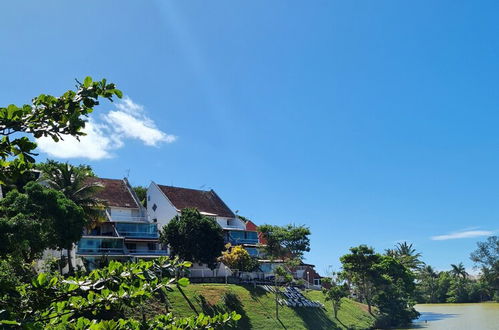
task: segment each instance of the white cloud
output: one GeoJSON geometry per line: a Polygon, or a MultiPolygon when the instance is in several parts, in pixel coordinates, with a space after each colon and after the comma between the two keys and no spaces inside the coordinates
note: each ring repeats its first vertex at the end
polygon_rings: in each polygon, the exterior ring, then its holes
{"type": "Polygon", "coordinates": [[[445,240],[458,239],[469,238],[473,238],[492,235],[495,232],[483,230],[466,230],[464,231],[454,232],[449,234],[434,236],[430,238],[433,240],[445,240]]]}
{"type": "Polygon", "coordinates": [[[95,160],[110,158],[113,156],[113,151],[118,149],[124,146],[127,139],[136,139],[141,141],[148,146],[158,146],[162,143],[172,143],[178,138],[173,135],[167,134],[156,127],[155,123],[145,113],[143,106],[135,103],[128,97],[126,97],[116,104],[116,110],[112,110],[102,116],[102,121],[98,122],[91,118],[83,131],[88,135],[80,137],[80,141],[71,136],[66,136],[63,141],[55,142],[50,138],[44,137],[37,140],[38,146],[42,151],[54,157],[61,158],[84,158],[95,160]]]}

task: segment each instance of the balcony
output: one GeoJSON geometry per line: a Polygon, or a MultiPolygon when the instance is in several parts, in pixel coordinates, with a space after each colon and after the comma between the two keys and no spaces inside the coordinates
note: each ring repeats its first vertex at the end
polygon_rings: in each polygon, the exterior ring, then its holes
{"type": "Polygon", "coordinates": [[[247,244],[255,244],[255,245],[259,243],[258,236],[257,232],[249,231],[227,231],[226,241],[232,244],[232,245],[247,244]]]}
{"type": "Polygon", "coordinates": [[[125,254],[124,248],[123,239],[104,238],[90,237],[83,237],[78,243],[77,249],[76,253],[78,254],[111,255],[121,255],[125,254]]]}
{"type": "Polygon", "coordinates": [[[142,223],[116,223],[115,226],[116,230],[120,236],[127,238],[142,238],[157,239],[159,236],[157,226],[156,224],[142,223]]]}
{"type": "Polygon", "coordinates": [[[246,238],[248,239],[243,238],[239,238],[237,239],[233,238],[229,238],[227,242],[233,244],[231,245],[249,244],[253,244],[255,245],[259,243],[258,239],[254,239],[246,238]]]}
{"type": "Polygon", "coordinates": [[[114,215],[110,214],[108,210],[106,210],[106,215],[109,221],[114,222],[146,222],[147,220],[145,216],[141,216],[123,215],[114,215]]]}

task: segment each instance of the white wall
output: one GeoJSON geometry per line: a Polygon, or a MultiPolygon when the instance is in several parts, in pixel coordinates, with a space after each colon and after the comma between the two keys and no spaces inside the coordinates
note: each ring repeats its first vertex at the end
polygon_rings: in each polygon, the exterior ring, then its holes
{"type": "Polygon", "coordinates": [[[153,222],[153,219],[157,219],[158,229],[160,229],[170,221],[174,217],[177,215],[177,211],[156,184],[153,181],[149,186],[147,192],[147,213],[149,222],[153,222]],[[153,210],[153,205],[157,206],[156,210],[153,210]]]}

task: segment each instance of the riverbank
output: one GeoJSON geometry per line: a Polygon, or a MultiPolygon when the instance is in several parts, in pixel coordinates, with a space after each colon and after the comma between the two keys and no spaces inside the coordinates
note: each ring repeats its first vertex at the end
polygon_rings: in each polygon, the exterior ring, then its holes
{"type": "Polygon", "coordinates": [[[412,328],[435,329],[476,329],[491,330],[499,328],[499,303],[492,302],[488,303],[476,303],[454,304],[419,304],[414,307],[421,313],[420,318],[415,321],[412,328]]]}

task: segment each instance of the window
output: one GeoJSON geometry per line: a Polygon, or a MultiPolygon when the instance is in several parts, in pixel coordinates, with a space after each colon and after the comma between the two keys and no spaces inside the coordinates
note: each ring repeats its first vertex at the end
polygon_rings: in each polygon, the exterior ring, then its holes
{"type": "Polygon", "coordinates": [[[155,223],[157,223],[157,218],[154,218],[153,221],[155,223]]]}
{"type": "Polygon", "coordinates": [[[156,203],[155,205],[154,203],[152,207],[153,211],[156,211],[157,207],[156,203]]]}
{"type": "Polygon", "coordinates": [[[148,195],[147,200],[150,201],[150,195],[148,195]]]}
{"type": "Polygon", "coordinates": [[[320,280],[320,278],[315,278],[314,281],[314,285],[319,286],[321,285],[320,280]]]}

